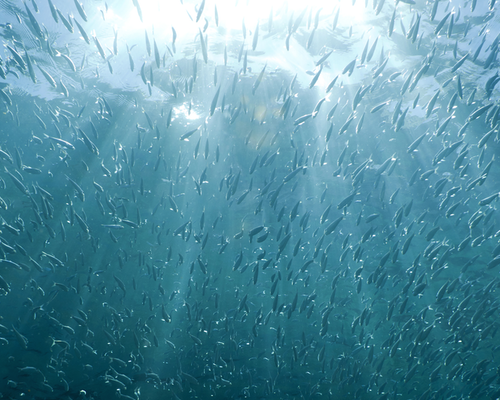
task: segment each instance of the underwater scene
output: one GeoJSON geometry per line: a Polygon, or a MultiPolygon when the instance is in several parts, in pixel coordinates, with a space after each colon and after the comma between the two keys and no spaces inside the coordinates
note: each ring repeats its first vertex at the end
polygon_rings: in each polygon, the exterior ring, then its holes
{"type": "Polygon", "coordinates": [[[0,0],[0,397],[4,399],[376,399],[499,399],[500,391],[500,217],[497,212],[500,189],[499,4],[494,0],[267,0],[0,0]]]}

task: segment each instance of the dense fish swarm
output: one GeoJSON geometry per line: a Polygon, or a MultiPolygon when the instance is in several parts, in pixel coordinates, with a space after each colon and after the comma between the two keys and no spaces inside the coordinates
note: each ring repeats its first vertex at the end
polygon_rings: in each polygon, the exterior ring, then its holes
{"type": "Polygon", "coordinates": [[[0,394],[6,399],[421,399],[500,399],[500,279],[500,228],[496,211],[499,196],[498,135],[500,118],[498,61],[500,26],[495,0],[358,0],[324,2],[201,1],[1,0],[0,121],[0,394]]]}

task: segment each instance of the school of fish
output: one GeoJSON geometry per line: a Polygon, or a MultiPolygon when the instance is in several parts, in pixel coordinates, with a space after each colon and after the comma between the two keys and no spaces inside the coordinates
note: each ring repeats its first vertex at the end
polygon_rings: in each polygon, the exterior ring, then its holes
{"type": "Polygon", "coordinates": [[[331,2],[178,0],[0,0],[0,357],[0,397],[8,399],[379,399],[500,399],[500,227],[496,210],[500,193],[499,144],[500,104],[499,66],[500,22],[496,0],[336,0],[331,2]]]}

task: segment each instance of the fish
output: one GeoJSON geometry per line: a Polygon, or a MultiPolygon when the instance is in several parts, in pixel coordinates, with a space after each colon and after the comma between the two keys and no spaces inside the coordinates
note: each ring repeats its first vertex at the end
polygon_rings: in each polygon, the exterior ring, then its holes
{"type": "Polygon", "coordinates": [[[452,13],[450,10],[440,21],[436,27],[433,34],[438,35],[440,31],[443,27],[447,20],[452,14],[452,13]]]}
{"type": "Polygon", "coordinates": [[[325,229],[324,234],[326,235],[330,235],[336,228],[343,219],[343,216],[340,217],[330,223],[325,229]]]}
{"type": "Polygon", "coordinates": [[[33,64],[29,55],[27,51],[25,49],[26,64],[28,68],[28,71],[30,75],[31,79],[35,84],[37,83],[37,79],[35,74],[33,64]]]}
{"type": "Polygon", "coordinates": [[[60,11],[59,9],[56,9],[56,11],[63,24],[67,29],[70,33],[74,33],[74,28],[72,24],[72,18],[70,17],[66,18],[60,11]]]}
{"type": "Polygon", "coordinates": [[[346,132],[349,126],[354,119],[354,115],[351,114],[347,119],[343,125],[341,127],[338,134],[341,135],[346,132]]]}
{"type": "Polygon", "coordinates": [[[377,37],[370,48],[366,56],[366,61],[367,63],[370,62],[373,57],[376,48],[378,43],[378,37],[377,37]]]}
{"type": "Polygon", "coordinates": [[[205,40],[202,32],[200,28],[199,30],[200,42],[202,51],[203,59],[206,65],[208,62],[208,52],[206,42],[205,40]]]}
{"type": "Polygon", "coordinates": [[[425,116],[428,118],[431,114],[434,108],[434,106],[437,100],[440,93],[440,90],[438,90],[429,101],[427,105],[426,106],[426,112],[425,116]]]}
{"type": "Polygon", "coordinates": [[[388,36],[391,37],[394,30],[395,19],[396,15],[396,9],[395,7],[389,23],[388,32],[388,36]]]}
{"type": "Polygon", "coordinates": [[[199,128],[197,128],[192,130],[191,130],[183,134],[180,138],[181,141],[188,141],[188,138],[194,134],[199,128]]]}
{"type": "Polygon", "coordinates": [[[71,58],[66,55],[65,55],[61,53],[57,53],[57,56],[59,56],[65,59],[70,68],[73,72],[76,72],[76,68],[74,63],[71,59],[71,58]]]}
{"type": "Polygon", "coordinates": [[[66,177],[66,178],[71,184],[72,185],[81,201],[84,202],[85,200],[85,194],[82,188],[73,180],[67,176],[66,177]]]}
{"type": "Polygon", "coordinates": [[[315,74],[309,85],[309,88],[312,89],[318,80],[323,68],[323,64],[321,64],[319,69],[315,74]]]}
{"type": "Polygon", "coordinates": [[[355,66],[356,62],[356,58],[353,59],[353,60],[346,65],[342,71],[342,75],[348,73],[348,76],[351,76],[354,71],[355,66]]]}
{"type": "Polygon", "coordinates": [[[468,57],[469,55],[469,53],[467,53],[452,67],[450,72],[453,73],[457,71],[464,63],[468,57]]]}
{"type": "MultiPolygon", "coordinates": [[[[87,44],[90,44],[90,38],[85,30],[80,23],[76,20],[74,20],[74,21],[78,28],[80,32],[80,33],[87,44]]],[[[74,0],[76,1],[74,2],[79,4],[78,0],[74,0]]],[[[116,53],[115,54],[116,56],[116,53]]]]}
{"type": "Polygon", "coordinates": [[[499,347],[495,336],[500,248],[497,241],[499,91],[496,67],[500,37],[495,31],[495,0],[463,7],[440,1],[354,1],[335,4],[260,4],[255,18],[245,2],[209,5],[206,1],[147,4],[141,0],[91,7],[80,0],[58,5],[30,0],[20,7],[0,2],[2,14],[13,17],[0,26],[5,50],[0,61],[0,96],[3,106],[0,183],[0,294],[6,302],[0,323],[0,346],[8,356],[0,391],[8,397],[60,398],[105,395],[121,397],[258,398],[338,397],[387,399],[393,392],[409,398],[499,398],[496,372],[499,347]],[[137,27],[145,39],[133,39],[137,27]]]}
{"type": "MultiPolygon", "coordinates": [[[[78,0],[74,0],[75,5],[79,14],[84,21],[87,22],[88,20],[88,18],[82,4],[78,0]]],[[[76,23],[76,20],[75,21],[76,23]]]]}
{"type": "Polygon", "coordinates": [[[101,55],[102,59],[106,61],[106,56],[103,48],[97,36],[94,36],[93,38],[96,46],[100,55],[101,55]]]}
{"type": "MultiPolygon", "coordinates": [[[[316,62],[316,66],[320,66],[322,63],[326,61],[333,52],[333,50],[332,50],[325,52],[325,54],[316,62]]],[[[327,91],[328,93],[328,90],[327,91]]]]}
{"type": "Polygon", "coordinates": [[[267,64],[265,64],[255,82],[252,87],[252,95],[255,95],[255,93],[260,85],[263,79],[266,67],[267,67],[267,64]]]}
{"type": "Polygon", "coordinates": [[[60,22],[59,21],[59,19],[56,7],[54,5],[51,0],[48,0],[50,10],[53,18],[56,23],[60,22]]]}
{"type": "Polygon", "coordinates": [[[44,35],[39,24],[37,20],[26,3],[25,1],[24,3],[25,9],[28,15],[31,24],[37,37],[42,40],[44,39],[44,35]]]}
{"type": "Polygon", "coordinates": [[[370,110],[370,113],[375,113],[380,110],[385,106],[389,104],[386,102],[384,102],[377,105],[370,110]]]}
{"type": "Polygon", "coordinates": [[[7,48],[10,52],[14,58],[14,59],[22,70],[25,70],[27,66],[25,62],[21,56],[17,51],[17,50],[10,46],[11,45],[6,45],[7,48]]]}

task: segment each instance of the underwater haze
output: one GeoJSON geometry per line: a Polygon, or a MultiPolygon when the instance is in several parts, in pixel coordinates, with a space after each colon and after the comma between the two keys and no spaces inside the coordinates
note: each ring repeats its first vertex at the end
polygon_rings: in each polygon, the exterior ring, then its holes
{"type": "Polygon", "coordinates": [[[496,0],[344,0],[340,1],[220,0],[0,0],[0,397],[7,399],[362,399],[500,399],[500,227],[497,209],[500,190],[499,147],[500,102],[499,68],[500,22],[496,0]]]}

